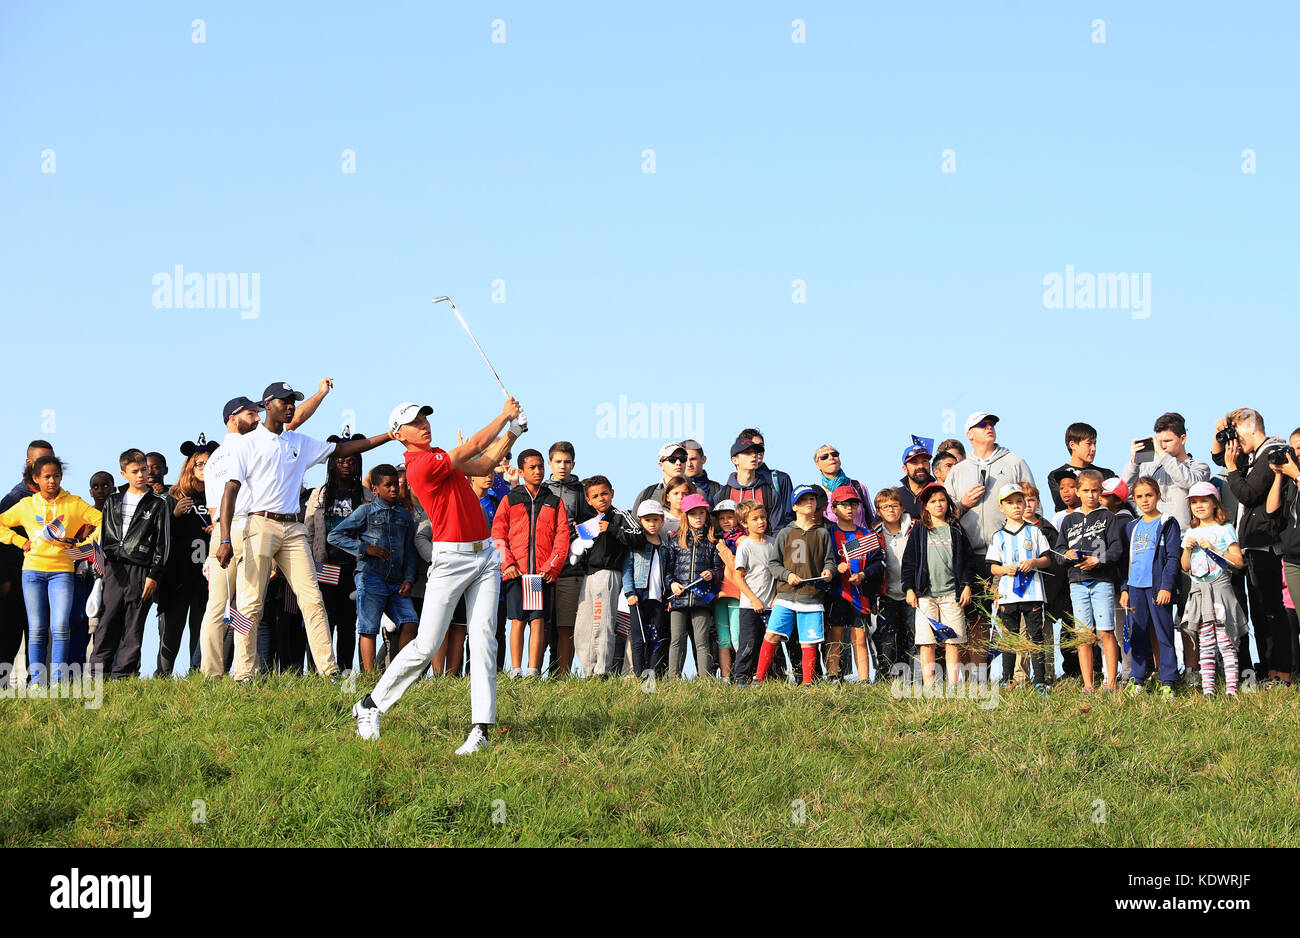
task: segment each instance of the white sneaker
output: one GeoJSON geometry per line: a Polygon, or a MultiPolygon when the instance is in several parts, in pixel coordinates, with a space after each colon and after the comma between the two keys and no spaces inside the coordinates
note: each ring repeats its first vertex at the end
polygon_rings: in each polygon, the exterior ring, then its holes
{"type": "MultiPolygon", "coordinates": [[[[465,755],[474,753],[489,747],[489,740],[487,736],[478,725],[475,725],[470,732],[464,744],[455,751],[455,755],[465,755]]],[[[376,734],[377,732],[377,722],[376,724],[376,734]]]]}
{"type": "Polygon", "coordinates": [[[380,711],[376,708],[367,708],[362,706],[362,702],[358,701],[351,710],[357,722],[357,733],[362,739],[371,740],[378,740],[380,736],[380,711]]]}

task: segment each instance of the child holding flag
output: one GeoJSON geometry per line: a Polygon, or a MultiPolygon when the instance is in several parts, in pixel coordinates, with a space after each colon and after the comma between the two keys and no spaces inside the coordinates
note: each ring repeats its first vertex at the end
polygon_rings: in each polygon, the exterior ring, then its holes
{"type": "Polygon", "coordinates": [[[59,682],[69,658],[75,561],[89,556],[89,548],[79,548],[76,542],[96,533],[102,519],[101,512],[80,498],[62,489],[63,464],[56,456],[46,454],[34,462],[31,472],[38,491],[23,498],[0,516],[0,543],[15,545],[24,551],[21,582],[28,622],[28,671],[30,684],[46,684],[45,661],[48,642],[54,682],[59,682]],[[26,538],[11,529],[19,526],[31,534],[26,538]]]}
{"type": "Polygon", "coordinates": [[[716,545],[723,563],[724,573],[719,594],[713,604],[713,610],[718,642],[718,663],[721,677],[725,680],[730,680],[732,674],[733,650],[737,647],[740,630],[740,588],[736,568],[736,545],[744,533],[737,519],[737,503],[730,499],[722,499],[712,509],[716,545]]]}
{"type": "Polygon", "coordinates": [[[624,564],[629,551],[642,547],[647,541],[641,525],[627,513],[613,507],[614,491],[608,477],[596,475],[583,481],[586,502],[594,513],[593,517],[575,525],[578,538],[592,540],[583,557],[584,575],[580,591],[574,631],[575,650],[584,674],[591,676],[609,677],[615,674],[613,665],[618,639],[616,621],[617,598],[622,588],[624,564]]]}
{"type": "Polygon", "coordinates": [[[667,559],[667,546],[662,542],[660,532],[664,522],[664,510],[657,500],[645,499],[637,506],[637,516],[644,536],[642,546],[628,550],[624,560],[622,582],[623,593],[629,608],[632,667],[635,675],[643,678],[658,671],[663,649],[663,613],[667,559]]]}
{"type": "Polygon", "coordinates": [[[711,637],[713,622],[710,607],[723,573],[723,564],[715,543],[707,499],[703,495],[691,494],[681,500],[682,524],[668,550],[666,580],[673,594],[670,604],[669,676],[681,678],[689,629],[694,644],[698,676],[712,675],[711,637]]]}
{"type": "Polygon", "coordinates": [[[1128,691],[1132,696],[1142,692],[1142,684],[1152,663],[1150,630],[1154,627],[1160,654],[1161,697],[1171,697],[1178,674],[1171,603],[1178,584],[1181,530],[1178,522],[1172,515],[1163,515],[1159,512],[1160,486],[1152,477],[1143,477],[1135,484],[1133,496],[1142,517],[1128,522],[1129,560],[1126,577],[1121,589],[1120,603],[1128,619],[1130,648],[1132,660],[1128,691]]]}
{"type": "Polygon", "coordinates": [[[830,646],[826,656],[828,681],[839,682],[841,656],[836,652],[843,640],[845,627],[850,628],[855,663],[859,682],[866,683],[870,677],[870,655],[868,645],[873,601],[879,594],[885,567],[885,558],[880,536],[857,523],[862,507],[858,491],[853,486],[841,485],[831,493],[830,506],[837,524],[830,529],[838,576],[827,609],[828,634],[830,646]]]}
{"type": "Polygon", "coordinates": [[[949,685],[956,685],[960,646],[966,642],[966,621],[963,609],[971,602],[974,576],[974,560],[969,540],[963,528],[952,522],[952,508],[944,485],[936,482],[926,485],[916,498],[921,508],[921,523],[912,525],[902,559],[902,580],[908,605],[916,610],[915,635],[920,651],[923,681],[926,686],[933,684],[936,659],[936,643],[942,641],[945,646],[945,668],[949,685]]]}
{"type": "Polygon", "coordinates": [[[802,654],[802,685],[811,685],[817,658],[817,646],[824,641],[824,591],[834,577],[836,569],[831,533],[821,522],[818,510],[817,488],[801,484],[791,493],[795,519],[777,534],[773,547],[777,558],[768,565],[777,584],[776,597],[760,652],[756,678],[761,684],[773,662],[779,641],[790,638],[797,628],[802,654]]]}
{"type": "Polygon", "coordinates": [[[875,497],[876,512],[880,519],[874,530],[880,539],[884,550],[884,580],[880,592],[874,641],[876,657],[877,679],[892,672],[899,662],[914,662],[914,628],[915,610],[908,605],[902,583],[901,563],[910,531],[915,521],[904,509],[903,500],[906,489],[889,487],[878,490],[875,497]]]}
{"type": "MultiPolygon", "coordinates": [[[[998,576],[997,605],[1001,629],[1011,633],[1020,633],[1022,617],[1025,623],[1025,634],[1039,647],[1031,658],[1031,676],[1036,689],[1042,694],[1048,691],[1045,654],[1043,647],[1045,591],[1042,572],[1051,566],[1050,546],[1041,529],[1025,520],[1027,500],[1020,484],[1009,483],[1001,486],[999,493],[999,507],[1007,520],[991,538],[986,555],[992,574],[998,576]]],[[[1004,651],[1002,658],[1002,680],[1010,683],[1015,672],[1016,652],[1004,651]]]]}
{"type": "Polygon", "coordinates": [[[1190,526],[1182,540],[1181,568],[1190,575],[1190,588],[1183,615],[1183,630],[1200,632],[1200,667],[1203,695],[1213,696],[1215,688],[1215,652],[1217,648],[1222,657],[1227,696],[1236,698],[1239,678],[1237,642],[1246,635],[1246,617],[1232,587],[1231,571],[1243,569],[1245,562],[1234,527],[1228,521],[1215,486],[1209,482],[1198,482],[1189,487],[1190,526]]]}

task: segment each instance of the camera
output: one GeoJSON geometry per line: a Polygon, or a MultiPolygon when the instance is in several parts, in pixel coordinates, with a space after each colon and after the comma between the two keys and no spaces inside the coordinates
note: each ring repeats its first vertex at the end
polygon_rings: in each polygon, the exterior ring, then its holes
{"type": "Polygon", "coordinates": [[[1270,450],[1267,455],[1267,460],[1270,465],[1277,466],[1285,466],[1292,457],[1290,447],[1283,446],[1270,450]]]}
{"type": "Polygon", "coordinates": [[[1240,439],[1239,438],[1235,425],[1230,424],[1224,429],[1216,433],[1216,440],[1220,445],[1225,445],[1231,441],[1240,439]]]}

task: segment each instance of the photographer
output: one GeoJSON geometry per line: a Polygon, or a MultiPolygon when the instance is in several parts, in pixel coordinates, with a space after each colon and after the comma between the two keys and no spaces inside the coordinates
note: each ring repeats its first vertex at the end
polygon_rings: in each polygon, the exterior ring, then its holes
{"type": "MultiPolygon", "coordinates": [[[[1279,545],[1282,553],[1284,577],[1288,587],[1300,591],[1300,488],[1296,488],[1300,473],[1300,427],[1290,435],[1290,446],[1272,451],[1267,459],[1275,476],[1266,503],[1266,510],[1272,513],[1280,511],[1282,516],[1282,528],[1279,545]]],[[[1293,645],[1293,669],[1295,666],[1293,645]]]]}
{"type": "Polygon", "coordinates": [[[1227,478],[1229,487],[1239,504],[1236,522],[1237,535],[1246,560],[1249,609],[1259,654],[1258,671],[1263,672],[1265,685],[1290,684],[1292,639],[1282,599],[1282,570],[1279,561],[1279,541],[1281,513],[1270,513],[1267,506],[1269,493],[1275,484],[1276,473],[1271,469],[1268,453],[1287,446],[1281,439],[1266,436],[1263,417],[1254,409],[1242,408],[1231,412],[1217,422],[1215,441],[1210,450],[1213,461],[1229,470],[1227,478]]]}

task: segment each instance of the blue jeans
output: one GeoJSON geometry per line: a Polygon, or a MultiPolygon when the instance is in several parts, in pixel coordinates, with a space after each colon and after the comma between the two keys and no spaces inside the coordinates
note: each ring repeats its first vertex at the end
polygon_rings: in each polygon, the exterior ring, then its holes
{"type": "Polygon", "coordinates": [[[1099,631],[1114,631],[1115,586],[1112,582],[1098,580],[1088,585],[1077,583],[1070,583],[1070,594],[1074,616],[1082,623],[1099,631]]]}
{"type": "Polygon", "coordinates": [[[52,632],[51,660],[56,681],[60,680],[66,663],[74,589],[74,574],[70,572],[47,572],[23,570],[21,580],[28,619],[28,658],[30,681],[34,684],[45,683],[45,652],[52,632]]]}

